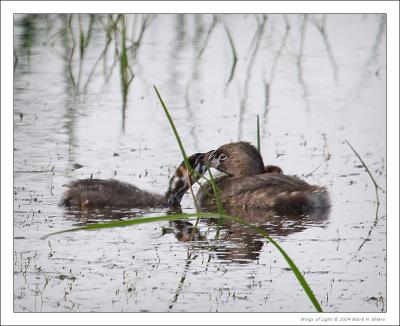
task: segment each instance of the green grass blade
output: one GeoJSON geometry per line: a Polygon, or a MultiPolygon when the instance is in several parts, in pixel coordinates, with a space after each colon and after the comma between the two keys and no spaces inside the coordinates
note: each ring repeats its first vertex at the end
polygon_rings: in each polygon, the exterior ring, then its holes
{"type": "Polygon", "coordinates": [[[215,200],[216,200],[217,208],[220,217],[218,220],[218,226],[216,234],[215,239],[218,239],[220,232],[220,228],[223,223],[224,217],[223,219],[224,213],[224,211],[222,203],[220,196],[220,190],[216,184],[215,179],[214,179],[210,169],[209,165],[207,165],[207,169],[209,174],[210,180],[211,185],[213,189],[215,200]]]}
{"type": "Polygon", "coordinates": [[[82,31],[80,31],[79,39],[80,51],[80,57],[81,61],[84,55],[84,50],[85,50],[84,46],[85,40],[84,35],[82,31]]]}
{"type": "MultiPolygon", "coordinates": [[[[202,177],[200,174],[193,169],[188,160],[188,158],[182,142],[178,132],[171,116],[168,109],[165,104],[156,86],[154,84],[153,86],[154,88],[158,98],[166,115],[174,134],[177,141],[183,157],[185,165],[190,174],[198,179],[198,178],[202,177]]],[[[191,194],[197,211],[200,211],[200,209],[195,196],[192,189],[192,185],[190,183],[189,188],[191,194]]]]}
{"type": "Polygon", "coordinates": [[[302,274],[296,265],[290,257],[285,251],[274,239],[270,237],[268,233],[259,227],[252,225],[239,218],[223,214],[199,212],[201,213],[167,215],[154,217],[142,218],[104,223],[95,224],[69,229],[56,232],[45,235],[42,239],[55,235],[83,230],[95,230],[109,228],[122,227],[165,221],[195,218],[193,217],[202,218],[225,218],[249,227],[254,229],[259,234],[264,237],[273,244],[284,258],[311,302],[315,308],[317,312],[322,312],[322,309],[319,303],[310,287],[302,274]]]}
{"type": "Polygon", "coordinates": [[[239,218],[226,215],[223,217],[233,220],[238,223],[248,226],[254,229],[258,233],[264,237],[272,243],[282,255],[288,264],[290,268],[296,277],[303,289],[315,308],[317,312],[323,312],[321,307],[312,290],[308,284],[304,277],[294,262],[281,246],[272,238],[271,238],[267,232],[260,228],[256,226],[250,224],[239,218]]]}
{"type": "Polygon", "coordinates": [[[180,148],[186,167],[189,171],[193,172],[193,170],[190,165],[187,156],[183,145],[179,135],[172,118],[164,102],[161,97],[157,88],[154,84],[153,86],[154,88],[158,98],[166,115],[174,134],[180,148]]]}
{"type": "Polygon", "coordinates": [[[384,194],[385,192],[385,190],[384,190],[379,186],[375,180],[375,179],[365,163],[362,159],[361,157],[351,144],[347,141],[349,140],[345,140],[345,141],[350,148],[360,161],[366,170],[370,177],[373,183],[376,188],[381,190],[384,194]]]}
{"type": "Polygon", "coordinates": [[[46,239],[47,237],[59,234],[72,232],[84,230],[96,230],[100,229],[120,227],[124,227],[141,224],[158,222],[172,220],[182,219],[186,219],[194,217],[197,217],[198,214],[195,213],[191,214],[182,214],[168,215],[152,217],[131,219],[129,220],[122,220],[110,222],[93,224],[83,226],[59,231],[45,235],[42,239],[46,239]]]}
{"type": "MultiPolygon", "coordinates": [[[[296,277],[303,289],[315,308],[317,312],[323,312],[323,311],[311,288],[310,287],[302,274],[296,265],[290,257],[278,243],[268,235],[268,233],[258,227],[250,225],[246,223],[244,225],[248,225],[258,232],[261,236],[262,235],[272,243],[282,255],[288,264],[290,268],[296,277]]],[[[244,224],[237,219],[236,221],[242,224],[244,224]]]]}
{"type": "MultiPolygon", "coordinates": [[[[201,175],[194,170],[190,164],[185,150],[182,142],[169,111],[161,97],[155,85],[153,85],[154,88],[158,98],[166,115],[174,134],[177,141],[183,157],[186,168],[190,173],[193,176],[197,178],[201,177],[201,175]]],[[[201,210],[200,209],[195,196],[192,189],[192,185],[189,177],[189,189],[193,199],[195,207],[197,212],[201,210]]],[[[195,224],[197,225],[198,220],[195,224]]]]}
{"type": "Polygon", "coordinates": [[[257,149],[259,153],[261,149],[260,148],[260,131],[259,120],[259,116],[257,113],[257,149]]]}
{"type": "MultiPolygon", "coordinates": [[[[310,300],[317,311],[322,313],[322,309],[307,282],[293,261],[274,239],[270,237],[267,232],[255,226],[253,226],[240,219],[225,215],[223,209],[218,189],[209,168],[210,181],[214,192],[217,204],[219,222],[218,225],[220,225],[220,220],[224,218],[229,218],[241,224],[249,226],[256,230],[259,234],[263,236],[273,244],[283,256],[310,300]]],[[[165,104],[160,95],[155,85],[153,86],[160,102],[169,121],[182,153],[186,167],[191,173],[195,173],[188,162],[187,156],[174,123],[165,104]]],[[[260,150],[260,138],[259,117],[257,114],[257,146],[259,152],[260,150]]],[[[202,213],[200,214],[188,214],[192,217],[194,216],[203,217],[210,217],[210,213],[202,213]]],[[[211,214],[215,219],[215,214],[211,214]]]]}
{"type": "Polygon", "coordinates": [[[208,165],[208,167],[207,169],[209,174],[211,186],[212,186],[216,201],[218,214],[219,213],[222,217],[224,215],[224,211],[221,199],[220,198],[220,194],[218,186],[216,184],[210,169],[208,165]]]}

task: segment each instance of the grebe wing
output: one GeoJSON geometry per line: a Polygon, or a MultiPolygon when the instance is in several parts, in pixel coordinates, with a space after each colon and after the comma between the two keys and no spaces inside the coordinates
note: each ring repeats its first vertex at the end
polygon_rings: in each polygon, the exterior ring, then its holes
{"type": "Polygon", "coordinates": [[[226,178],[221,181],[221,187],[225,189],[224,191],[228,190],[231,196],[250,191],[257,190],[261,190],[273,194],[278,194],[283,192],[304,191],[312,191],[318,188],[301,180],[297,177],[279,174],[272,174],[266,173],[262,174],[240,178],[226,178]]]}

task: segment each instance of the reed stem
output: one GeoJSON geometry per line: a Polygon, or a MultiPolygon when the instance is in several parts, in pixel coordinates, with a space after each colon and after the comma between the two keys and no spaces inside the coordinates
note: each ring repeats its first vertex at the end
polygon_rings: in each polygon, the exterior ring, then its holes
{"type": "Polygon", "coordinates": [[[257,113],[257,148],[258,152],[262,152],[260,150],[260,131],[259,120],[259,116],[257,113]]]}
{"type": "Polygon", "coordinates": [[[380,202],[379,203],[378,189],[385,193],[385,192],[377,183],[374,178],[372,174],[365,163],[362,159],[360,155],[358,153],[353,147],[346,139],[345,141],[347,144],[358,158],[366,170],[370,177],[375,187],[376,198],[377,200],[378,206],[380,202]]]}

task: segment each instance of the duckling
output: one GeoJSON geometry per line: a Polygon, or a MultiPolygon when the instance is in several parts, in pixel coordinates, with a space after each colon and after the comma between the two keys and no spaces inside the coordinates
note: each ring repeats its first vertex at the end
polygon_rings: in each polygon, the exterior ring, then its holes
{"type": "Polygon", "coordinates": [[[158,207],[175,207],[179,206],[184,193],[188,190],[190,185],[197,181],[206,170],[207,168],[204,162],[204,153],[197,153],[187,158],[189,163],[196,173],[194,177],[187,169],[184,161],[179,165],[174,174],[170,179],[168,190],[164,195],[148,192],[128,183],[116,180],[86,179],[75,180],[66,185],[68,188],[62,196],[59,206],[70,207],[74,207],[80,209],[92,209],[108,207],[113,208],[135,208],[158,207]]]}
{"type": "MultiPolygon", "coordinates": [[[[216,179],[217,186],[219,187],[221,200],[225,207],[238,207],[243,209],[250,208],[259,208],[267,210],[272,209],[280,213],[297,212],[301,211],[306,212],[318,208],[330,207],[328,192],[326,188],[308,184],[296,177],[282,174],[282,170],[278,167],[278,169],[272,168],[270,169],[278,173],[269,173],[264,166],[263,160],[256,148],[249,143],[245,142],[238,142],[223,145],[216,150],[206,153],[205,160],[212,167],[228,175],[216,179]]],[[[201,206],[205,208],[215,205],[210,184],[204,188],[199,190],[198,197],[201,206]]]]}

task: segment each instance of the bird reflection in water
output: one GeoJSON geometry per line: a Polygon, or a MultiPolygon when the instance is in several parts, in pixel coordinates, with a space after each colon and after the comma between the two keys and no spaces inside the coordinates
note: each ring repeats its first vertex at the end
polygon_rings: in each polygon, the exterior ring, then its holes
{"type": "MultiPolygon", "coordinates": [[[[249,143],[243,142],[224,144],[217,149],[204,154],[204,162],[214,168],[226,174],[215,179],[215,183],[219,190],[220,198],[225,214],[240,218],[248,224],[255,225],[271,235],[279,237],[285,237],[297,232],[301,232],[312,226],[324,227],[329,216],[330,206],[329,195],[326,188],[315,185],[311,185],[294,176],[285,175],[280,167],[274,166],[265,166],[258,150],[249,143]]],[[[258,258],[265,239],[252,227],[236,223],[224,218],[223,232],[220,232],[219,243],[223,243],[216,251],[217,257],[225,261],[247,262],[258,258]]],[[[197,197],[202,211],[217,211],[216,199],[210,183],[203,183],[198,192],[197,197]]]]}
{"type": "MultiPolygon", "coordinates": [[[[285,237],[297,232],[301,232],[312,226],[325,227],[329,215],[330,207],[329,195],[326,188],[308,184],[296,177],[285,175],[279,167],[273,166],[264,166],[261,155],[251,144],[243,142],[226,144],[215,150],[205,153],[196,153],[189,158],[190,163],[198,175],[193,178],[186,168],[183,161],[171,179],[168,191],[165,196],[157,195],[163,206],[178,207],[183,195],[189,187],[195,181],[205,172],[207,164],[226,174],[214,180],[220,191],[220,197],[226,214],[234,217],[238,217],[248,224],[256,225],[270,235],[280,237],[285,237]]],[[[174,221],[169,222],[169,226],[163,228],[162,235],[173,233],[178,240],[184,242],[192,241],[198,247],[213,251],[220,260],[227,262],[245,263],[257,259],[266,239],[252,227],[232,222],[225,218],[223,224],[218,232],[218,242],[206,232],[202,233],[199,227],[186,220],[174,221]]],[[[196,195],[202,211],[216,211],[216,203],[209,183],[203,184],[196,195]]],[[[133,218],[143,211],[110,211],[106,213],[107,219],[133,218]]],[[[133,186],[129,185],[133,192],[144,196],[127,196],[129,206],[133,206],[133,199],[148,197],[147,193],[133,186]]],[[[219,223],[215,220],[206,219],[209,229],[215,228],[219,223]]],[[[74,214],[81,215],[79,221],[88,220],[84,215],[86,211],[82,209],[74,214]]],[[[107,197],[107,203],[119,202],[111,197],[107,197]]],[[[96,180],[96,190],[99,182],[102,186],[105,181],[96,180]]],[[[91,210],[90,219],[95,216],[91,210]]],[[[86,194],[87,189],[82,187],[86,194]]],[[[64,200],[69,196],[64,196],[64,200]]],[[[77,190],[82,191],[81,187],[77,190]]]]}
{"type": "MultiPolygon", "coordinates": [[[[169,226],[164,229],[162,235],[169,234],[174,234],[177,240],[182,242],[193,241],[193,245],[198,249],[212,250],[221,262],[245,264],[258,259],[263,245],[269,241],[258,233],[255,229],[250,226],[237,223],[225,218],[222,225],[218,226],[218,219],[202,219],[197,228],[194,223],[182,220],[169,222],[169,226]],[[218,241],[215,241],[215,232],[210,232],[207,229],[217,230],[220,226],[218,241]]],[[[225,209],[225,214],[232,216],[241,218],[244,222],[254,225],[276,238],[283,238],[306,230],[311,227],[326,227],[329,215],[329,209],[320,210],[316,210],[307,214],[301,213],[296,214],[292,213],[284,215],[279,215],[271,211],[253,208],[233,208],[229,209],[225,209]]]]}

